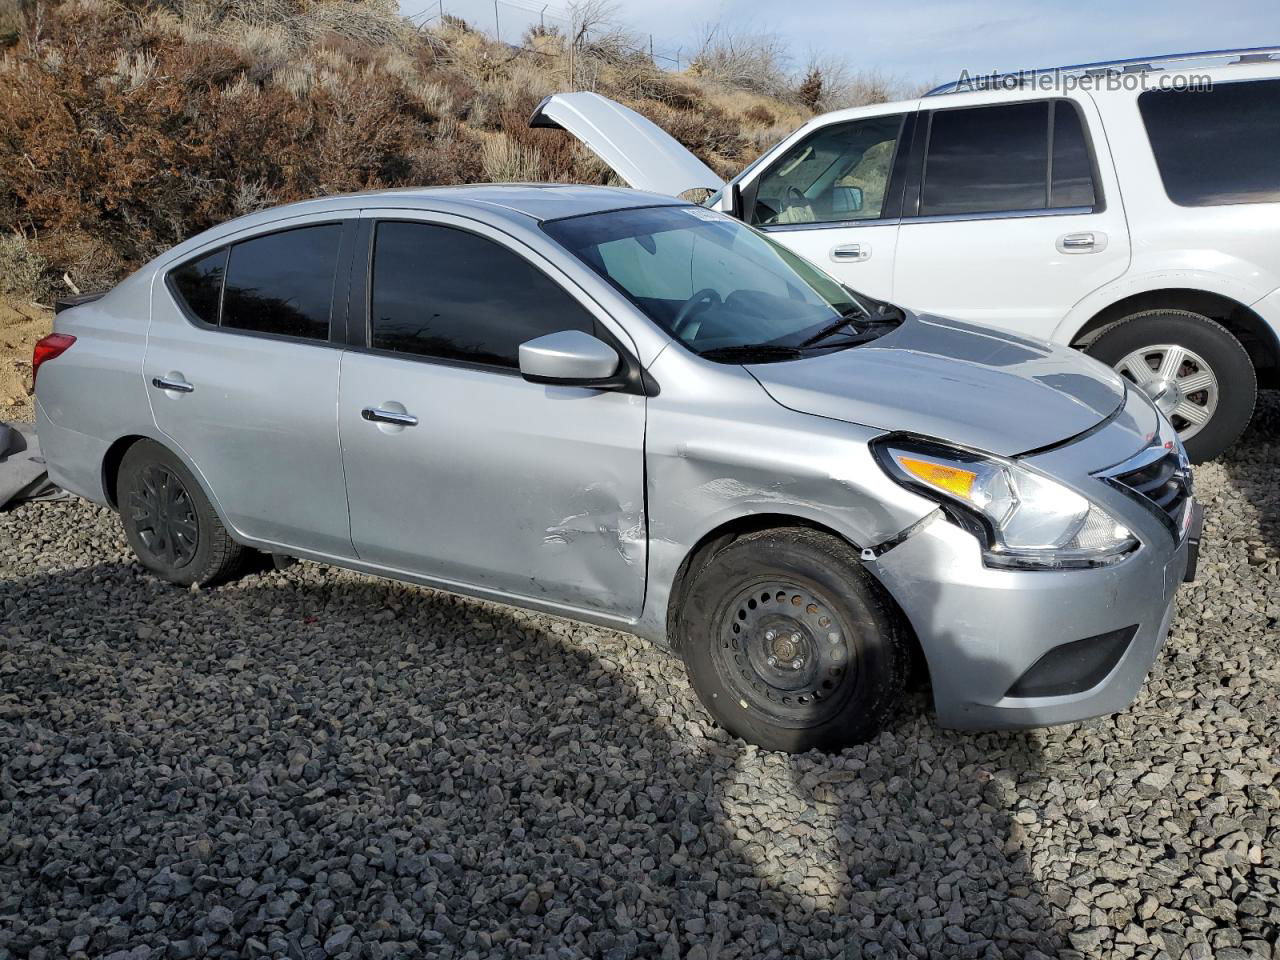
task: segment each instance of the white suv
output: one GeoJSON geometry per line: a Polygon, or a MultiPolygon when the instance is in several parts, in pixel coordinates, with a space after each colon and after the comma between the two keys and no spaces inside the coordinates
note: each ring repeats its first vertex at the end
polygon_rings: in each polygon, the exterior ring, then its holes
{"type": "Polygon", "coordinates": [[[954,83],[916,100],[843,110],[813,118],[759,158],[727,185],[672,138],[637,113],[592,93],[558,94],[541,103],[530,124],[563,128],[581,139],[633,187],[676,195],[699,187],[716,191],[707,204],[734,213],[872,297],[1080,347],[1111,365],[1150,395],[1174,423],[1196,462],[1215,457],[1238,439],[1252,416],[1258,383],[1275,386],[1280,362],[1280,67],[1280,47],[1088,65],[989,78],[985,89],[961,92],[954,83]]]}

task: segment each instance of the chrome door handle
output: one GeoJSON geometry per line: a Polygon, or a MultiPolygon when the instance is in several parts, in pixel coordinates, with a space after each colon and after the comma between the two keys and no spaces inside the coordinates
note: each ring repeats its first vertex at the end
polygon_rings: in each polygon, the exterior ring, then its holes
{"type": "Polygon", "coordinates": [[[830,252],[830,258],[836,262],[864,261],[871,257],[871,248],[869,244],[863,243],[849,243],[834,246],[830,252]]]}
{"type": "Polygon", "coordinates": [[[1107,240],[1106,234],[1093,232],[1083,232],[1061,236],[1057,242],[1057,247],[1060,252],[1067,253],[1086,253],[1099,251],[1105,248],[1107,240]]]}
{"type": "Polygon", "coordinates": [[[181,393],[192,393],[195,388],[192,384],[184,380],[156,376],[152,380],[152,385],[156,388],[163,390],[181,393]]]}
{"type": "Polygon", "coordinates": [[[399,426],[416,426],[419,422],[417,417],[410,414],[374,407],[367,407],[362,410],[361,415],[363,419],[370,422],[391,424],[399,426]]]}

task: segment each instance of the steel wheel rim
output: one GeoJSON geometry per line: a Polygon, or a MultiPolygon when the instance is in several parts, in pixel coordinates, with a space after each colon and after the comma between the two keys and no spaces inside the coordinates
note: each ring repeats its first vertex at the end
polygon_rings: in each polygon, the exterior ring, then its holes
{"type": "Polygon", "coordinates": [[[1115,364],[1115,369],[1142,390],[1171,421],[1184,441],[1199,433],[1216,412],[1219,400],[1219,383],[1215,372],[1201,356],[1193,351],[1175,344],[1156,344],[1133,351],[1115,364]]]}
{"type": "Polygon", "coordinates": [[[811,587],[788,581],[771,578],[759,580],[735,594],[721,607],[713,657],[718,672],[742,709],[755,709],[777,724],[790,727],[813,727],[837,715],[851,695],[858,675],[858,649],[851,630],[829,602],[811,587]]]}
{"type": "Polygon", "coordinates": [[[130,494],[130,506],[132,521],[145,549],[155,558],[174,568],[185,566],[195,557],[199,543],[199,531],[194,505],[182,482],[172,471],[160,464],[150,464],[139,475],[139,485],[130,494]]]}

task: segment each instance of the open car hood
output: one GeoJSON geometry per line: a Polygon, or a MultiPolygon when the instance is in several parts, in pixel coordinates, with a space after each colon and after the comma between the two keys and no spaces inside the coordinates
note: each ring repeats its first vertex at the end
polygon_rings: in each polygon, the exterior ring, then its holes
{"type": "Polygon", "coordinates": [[[672,196],[694,189],[718,190],[725,184],[713,171],[665,131],[635,111],[595,93],[577,92],[549,95],[535,110],[529,122],[530,127],[563,129],[582,142],[631,187],[672,196]]]}
{"type": "Polygon", "coordinates": [[[1094,427],[1114,415],[1125,401],[1124,380],[1108,367],[1072,349],[993,329],[935,317],[910,315],[897,329],[865,345],[794,361],[747,365],[747,369],[779,404],[798,411],[890,431],[902,431],[1009,457],[1061,443],[1094,427]]]}

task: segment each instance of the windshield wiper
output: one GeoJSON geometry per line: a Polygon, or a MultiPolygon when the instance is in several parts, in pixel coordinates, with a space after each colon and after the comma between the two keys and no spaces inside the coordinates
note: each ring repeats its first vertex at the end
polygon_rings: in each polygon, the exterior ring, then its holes
{"type": "Polygon", "coordinates": [[[802,352],[798,347],[784,346],[775,344],[761,343],[717,347],[698,352],[700,357],[714,361],[746,363],[757,362],[768,362],[795,359],[802,357],[802,352]]]}
{"type": "Polygon", "coordinates": [[[906,317],[901,309],[891,304],[881,303],[873,314],[869,314],[859,308],[843,312],[840,317],[800,343],[799,348],[810,347],[849,327],[862,328],[855,331],[855,337],[848,342],[851,347],[870,339],[867,334],[879,327],[888,326],[896,326],[906,317]]]}
{"type": "Polygon", "coordinates": [[[799,348],[809,347],[848,327],[870,322],[874,322],[870,316],[860,308],[853,308],[842,313],[838,319],[825,326],[798,345],[799,348]]]}

